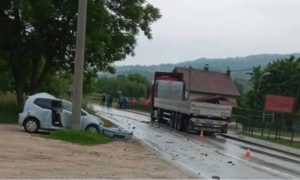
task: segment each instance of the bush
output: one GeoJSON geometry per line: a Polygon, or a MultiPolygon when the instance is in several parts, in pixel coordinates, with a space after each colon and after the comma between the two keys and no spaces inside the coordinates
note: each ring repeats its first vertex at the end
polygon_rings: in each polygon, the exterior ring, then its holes
{"type": "Polygon", "coordinates": [[[6,93],[4,94],[0,94],[0,123],[17,123],[18,116],[18,112],[19,113],[17,104],[15,96],[13,93],[6,93]]]}

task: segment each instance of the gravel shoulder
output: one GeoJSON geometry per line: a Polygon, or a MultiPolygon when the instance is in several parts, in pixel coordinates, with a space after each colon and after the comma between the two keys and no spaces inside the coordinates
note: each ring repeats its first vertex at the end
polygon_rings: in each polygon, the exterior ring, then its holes
{"type": "Polygon", "coordinates": [[[115,141],[108,144],[93,146],[82,146],[70,143],[44,138],[39,134],[32,135],[24,132],[23,128],[18,125],[6,125],[2,124],[0,127],[0,178],[10,179],[11,178],[20,178],[24,179],[31,178],[45,178],[49,179],[54,178],[135,178],[142,179],[146,178],[157,179],[182,179],[193,178],[186,172],[184,172],[178,168],[157,157],[155,153],[144,148],[137,140],[121,141],[115,141]]]}

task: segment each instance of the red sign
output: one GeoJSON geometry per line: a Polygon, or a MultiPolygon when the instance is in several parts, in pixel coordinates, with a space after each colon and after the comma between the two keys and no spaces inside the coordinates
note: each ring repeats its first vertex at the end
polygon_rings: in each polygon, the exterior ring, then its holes
{"type": "Polygon", "coordinates": [[[294,112],[295,106],[295,99],[294,97],[280,96],[271,95],[267,95],[265,98],[264,111],[269,112],[277,112],[290,113],[294,112]]]}

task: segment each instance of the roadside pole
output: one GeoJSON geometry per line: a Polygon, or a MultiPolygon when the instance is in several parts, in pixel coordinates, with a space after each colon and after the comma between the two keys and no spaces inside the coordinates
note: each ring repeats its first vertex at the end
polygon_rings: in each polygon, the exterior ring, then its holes
{"type": "MultiPolygon", "coordinates": [[[[295,113],[294,111],[295,115],[297,113],[297,109],[298,105],[297,107],[299,93],[300,87],[300,83],[298,83],[296,92],[295,101],[295,113]]],[[[294,122],[292,122],[292,134],[290,144],[291,146],[293,144],[294,134],[295,133],[294,122]]],[[[291,121],[296,121],[294,119],[291,121]]]]}
{"type": "Polygon", "coordinates": [[[294,134],[295,131],[293,123],[292,124],[292,134],[290,144],[291,146],[293,144],[294,134]]]}
{"type": "Polygon", "coordinates": [[[78,15],[77,26],[76,45],[75,62],[73,85],[74,84],[72,91],[72,100],[73,102],[71,120],[71,127],[74,129],[80,129],[81,113],[82,92],[83,78],[84,57],[85,51],[85,39],[86,23],[87,1],[88,0],[79,0],[78,7],[78,15]]]}

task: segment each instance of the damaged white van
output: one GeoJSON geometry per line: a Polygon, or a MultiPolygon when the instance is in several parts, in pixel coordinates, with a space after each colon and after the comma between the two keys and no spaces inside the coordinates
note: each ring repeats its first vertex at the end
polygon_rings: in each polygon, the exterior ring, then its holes
{"type": "MultiPolygon", "coordinates": [[[[55,97],[47,93],[38,93],[28,97],[25,103],[24,107],[23,112],[19,114],[18,123],[24,127],[25,131],[32,133],[36,133],[39,129],[50,130],[57,129],[66,128],[70,127],[71,123],[70,119],[72,111],[72,103],[68,101],[55,98],[55,97]]],[[[81,128],[93,132],[100,132],[100,126],[104,124],[99,117],[90,114],[83,110],[82,109],[81,118],[81,128]]]]}

